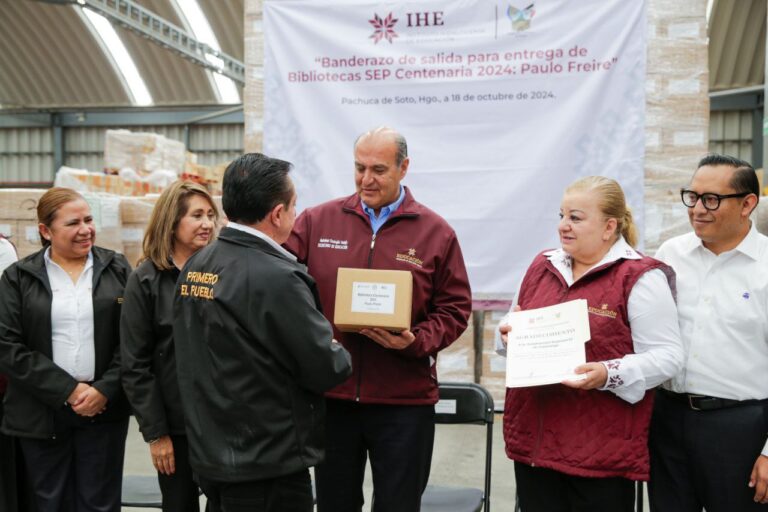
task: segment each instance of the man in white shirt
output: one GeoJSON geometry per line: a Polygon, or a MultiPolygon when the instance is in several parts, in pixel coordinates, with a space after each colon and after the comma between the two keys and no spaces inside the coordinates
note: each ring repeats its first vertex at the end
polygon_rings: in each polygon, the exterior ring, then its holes
{"type": "Polygon", "coordinates": [[[759,184],[754,170],[748,163],[732,157],[712,154],[702,159],[690,183],[680,194],[694,231],[666,241],[654,256],[673,267],[677,275],[678,307],[681,336],[687,351],[684,369],[658,392],[650,432],[651,472],[649,492],[652,511],[699,512],[704,508],[709,512],[764,510],[762,504],[768,503],[768,300],[768,237],[758,233],[750,217],[759,200],[759,184]]]}

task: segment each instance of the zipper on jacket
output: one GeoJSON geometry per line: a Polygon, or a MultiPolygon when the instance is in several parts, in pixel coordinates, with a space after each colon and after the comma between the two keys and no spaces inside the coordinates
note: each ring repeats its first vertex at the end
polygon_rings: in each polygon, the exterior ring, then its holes
{"type": "Polygon", "coordinates": [[[368,268],[372,268],[372,260],[375,243],[376,238],[376,234],[374,233],[371,240],[370,249],[368,259],[368,268]]]}

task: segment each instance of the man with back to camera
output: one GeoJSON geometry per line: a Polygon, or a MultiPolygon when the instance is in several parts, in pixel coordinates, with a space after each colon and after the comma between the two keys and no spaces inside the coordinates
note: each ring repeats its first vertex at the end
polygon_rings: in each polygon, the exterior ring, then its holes
{"type": "Polygon", "coordinates": [[[435,359],[439,351],[455,341],[466,328],[471,309],[471,293],[461,251],[454,231],[442,218],[415,200],[409,190],[401,185],[409,167],[406,140],[393,129],[381,127],[362,134],[354,144],[356,193],[309,209],[300,215],[285,246],[308,265],[308,271],[317,281],[324,312],[329,321],[333,318],[337,271],[341,267],[406,270],[413,274],[412,327],[397,334],[376,328],[345,334],[334,328],[335,338],[350,351],[354,374],[343,383],[327,393],[327,452],[325,461],[316,470],[318,512],[359,512],[363,504],[362,488],[366,459],[370,456],[374,488],[373,512],[414,512],[420,509],[421,496],[429,478],[434,433],[434,405],[438,399],[435,359]],[[335,240],[334,244],[324,243],[325,238],[335,240]]]}
{"type": "Polygon", "coordinates": [[[351,373],[349,354],[333,340],[332,328],[321,312],[315,282],[293,256],[280,246],[290,234],[295,218],[296,194],[289,175],[290,163],[253,153],[241,156],[229,165],[223,178],[223,208],[229,220],[218,239],[194,255],[183,268],[177,284],[174,329],[179,381],[189,441],[191,464],[208,499],[210,512],[311,512],[314,506],[308,468],[322,461],[324,406],[322,393],[343,381],[351,373]]]}
{"type": "Polygon", "coordinates": [[[727,512],[766,509],[760,505],[768,502],[768,317],[768,237],[758,233],[750,217],[759,200],[759,184],[755,171],[747,162],[728,156],[711,154],[701,160],[688,186],[680,192],[694,231],[666,241],[654,256],[672,266],[677,275],[677,296],[680,330],[687,352],[684,369],[657,394],[650,434],[651,474],[649,489],[651,509],[655,512],[727,512]]]}

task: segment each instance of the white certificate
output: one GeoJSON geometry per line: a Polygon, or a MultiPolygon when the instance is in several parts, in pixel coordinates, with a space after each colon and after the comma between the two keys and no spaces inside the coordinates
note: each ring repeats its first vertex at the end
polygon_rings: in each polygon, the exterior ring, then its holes
{"type": "Polygon", "coordinates": [[[559,383],[565,380],[580,380],[586,376],[573,373],[576,367],[586,362],[585,349],[584,345],[590,338],[587,302],[584,298],[544,308],[510,313],[506,320],[512,329],[508,336],[506,386],[513,388],[559,383]]]}
{"type": "Polygon", "coordinates": [[[394,314],[395,306],[396,284],[386,283],[358,282],[353,282],[351,312],[363,313],[386,314],[390,315],[394,314]]]}

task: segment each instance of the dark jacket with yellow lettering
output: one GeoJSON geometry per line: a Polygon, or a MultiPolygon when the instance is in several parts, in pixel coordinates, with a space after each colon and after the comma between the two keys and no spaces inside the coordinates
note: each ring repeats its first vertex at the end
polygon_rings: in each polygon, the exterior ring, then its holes
{"type": "Polygon", "coordinates": [[[455,232],[442,217],[416,201],[406,186],[404,202],[387,220],[374,237],[369,217],[363,212],[358,194],[328,202],[304,211],[297,219],[292,233],[285,246],[307,265],[309,272],[317,281],[324,312],[329,320],[333,320],[335,303],[337,272],[339,267],[366,268],[411,271],[413,278],[413,294],[411,323],[415,341],[403,350],[386,349],[363,335],[334,330],[335,337],[352,355],[354,375],[326,394],[331,398],[381,404],[423,405],[437,403],[438,393],[435,360],[439,351],[453,343],[466,328],[472,305],[470,287],[460,247],[455,232]]]}
{"type": "Polygon", "coordinates": [[[167,435],[185,435],[185,427],[176,371],[175,349],[173,337],[173,315],[174,293],[179,272],[175,267],[167,270],[159,270],[150,259],[140,264],[129,278],[126,286],[121,318],[121,344],[122,384],[146,442],[167,435]]]}
{"type": "MultiPolygon", "coordinates": [[[[54,436],[54,411],[63,406],[77,384],[76,380],[52,361],[51,291],[44,260],[44,249],[8,266],[0,281],[0,372],[7,374],[9,381],[5,396],[2,430],[6,434],[35,438],[50,438],[54,436]]],[[[131,269],[124,256],[103,248],[93,247],[93,304],[95,359],[95,380],[93,384],[108,400],[105,412],[94,417],[93,422],[106,422],[128,417],[129,409],[120,384],[119,339],[119,323],[124,287],[131,269]]]]}
{"type": "Polygon", "coordinates": [[[332,342],[332,329],[321,313],[314,280],[306,273],[305,268],[262,239],[234,228],[224,228],[217,240],[193,255],[182,271],[176,288],[174,334],[179,384],[187,427],[191,465],[197,474],[214,481],[242,481],[266,479],[294,473],[319,463],[324,455],[324,404],[322,393],[345,379],[351,371],[349,354],[338,344],[332,342]]]}

